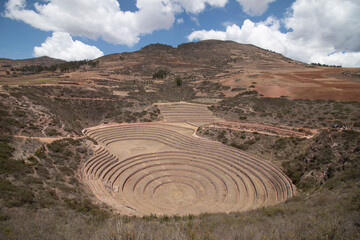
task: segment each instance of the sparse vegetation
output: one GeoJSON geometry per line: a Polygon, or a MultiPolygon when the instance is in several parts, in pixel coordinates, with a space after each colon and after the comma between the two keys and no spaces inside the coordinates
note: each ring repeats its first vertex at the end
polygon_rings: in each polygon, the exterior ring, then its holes
{"type": "Polygon", "coordinates": [[[304,100],[296,99],[292,100],[285,98],[269,98],[254,96],[257,91],[246,91],[239,94],[233,98],[225,99],[218,104],[214,104],[210,109],[215,114],[222,118],[232,121],[244,120],[252,122],[275,124],[279,124],[296,127],[314,128],[331,127],[335,124],[357,129],[357,120],[360,115],[360,104],[357,102],[338,102],[330,100],[304,100]]]}
{"type": "Polygon", "coordinates": [[[182,79],[178,76],[175,78],[176,86],[180,87],[182,84],[182,79]]]}
{"type": "Polygon", "coordinates": [[[341,68],[343,66],[339,65],[331,65],[316,63],[311,63],[311,65],[316,66],[331,67],[337,67],[341,68]]]}
{"type": "Polygon", "coordinates": [[[280,137],[230,130],[223,130],[203,127],[198,130],[198,134],[202,135],[240,149],[246,151],[262,156],[267,159],[273,159],[281,163],[283,170],[292,180],[297,187],[302,190],[307,190],[319,187],[328,181],[333,182],[332,178],[339,175],[351,178],[356,175],[359,170],[359,163],[360,155],[357,145],[360,140],[360,133],[353,131],[340,131],[329,129],[321,132],[313,138],[308,140],[294,137],[280,137]],[[353,170],[353,173],[348,173],[353,170]]]}
{"type": "MultiPolygon", "coordinates": [[[[270,52],[263,54],[253,47],[241,48],[241,54],[230,54],[229,49],[235,49],[230,42],[214,54],[208,49],[215,49],[215,42],[181,44],[178,48],[154,46],[155,51],[145,49],[133,55],[126,53],[121,55],[105,56],[97,61],[83,61],[49,65],[30,64],[24,65],[2,64],[2,76],[10,86],[2,86],[0,97],[0,239],[262,239],[360,239],[360,197],[360,148],[360,103],[355,101],[311,100],[262,97],[260,89],[263,79],[274,77],[264,74],[281,60],[285,63],[280,68],[288,69],[286,63],[301,70],[301,64],[270,52]],[[100,145],[94,139],[82,138],[81,129],[102,123],[121,122],[129,123],[157,121],[162,118],[160,110],[153,103],[169,101],[191,101],[195,99],[206,100],[213,104],[209,109],[217,116],[226,120],[287,126],[295,131],[307,132],[309,128],[318,129],[319,133],[313,138],[282,137],[231,129],[200,128],[197,133],[272,162],[284,171],[297,188],[296,196],[278,205],[242,212],[221,213],[179,216],[161,215],[152,215],[141,217],[118,215],[106,206],[99,203],[79,178],[79,169],[93,154],[90,145],[100,145]],[[242,70],[260,59],[265,63],[261,73],[242,70]],[[59,137],[59,140],[48,143],[37,141],[34,137],[59,137]],[[237,85],[231,86],[223,79],[233,79],[237,85]],[[94,75],[83,77],[80,73],[94,71],[94,75]],[[232,74],[238,61],[238,77],[232,74]],[[171,58],[163,60],[164,50],[171,58]],[[124,95],[114,95],[113,91],[122,91],[124,95]]],[[[358,69],[341,72],[341,79],[359,79],[358,69]]],[[[338,67],[316,64],[312,66],[338,67]]]]}
{"type": "Polygon", "coordinates": [[[154,80],[156,78],[162,79],[166,78],[166,76],[170,73],[167,71],[162,69],[158,69],[160,70],[157,70],[153,75],[154,80]]]}
{"type": "Polygon", "coordinates": [[[80,61],[74,61],[66,62],[49,66],[37,65],[27,65],[20,67],[12,67],[11,70],[14,74],[15,75],[19,74],[22,75],[27,75],[36,74],[40,73],[44,71],[54,72],[58,70],[60,70],[60,72],[66,72],[75,70],[84,65],[88,65],[92,67],[94,67],[98,66],[99,62],[100,61],[94,60],[82,60],[80,61]]]}

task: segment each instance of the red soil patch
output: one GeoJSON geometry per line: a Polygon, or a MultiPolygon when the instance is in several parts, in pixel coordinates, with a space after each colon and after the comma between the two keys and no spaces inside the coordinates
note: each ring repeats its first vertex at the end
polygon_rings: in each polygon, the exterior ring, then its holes
{"type": "Polygon", "coordinates": [[[262,94],[266,97],[273,97],[290,96],[291,94],[288,87],[280,86],[272,86],[258,85],[257,87],[256,85],[256,90],[262,94]]]}
{"type": "Polygon", "coordinates": [[[345,70],[340,68],[338,69],[329,69],[315,70],[300,72],[281,72],[267,73],[278,78],[279,78],[279,85],[272,81],[270,87],[264,81],[256,86],[256,90],[261,94],[262,94],[266,97],[272,97],[287,96],[293,99],[324,99],[346,101],[360,101],[360,82],[353,78],[347,78],[341,73],[345,70]]]}

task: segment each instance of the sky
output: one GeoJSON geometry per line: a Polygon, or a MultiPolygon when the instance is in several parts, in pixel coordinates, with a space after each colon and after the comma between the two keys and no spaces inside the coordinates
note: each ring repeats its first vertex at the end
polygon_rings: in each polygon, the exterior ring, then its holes
{"type": "Polygon", "coordinates": [[[350,67],[360,67],[360,0],[125,0],[0,0],[0,58],[21,59],[44,56],[68,60],[94,59],[107,54],[136,51],[152,43],[161,43],[176,46],[182,43],[208,39],[231,40],[241,43],[252,44],[262,48],[274,51],[292,59],[307,63],[317,63],[350,67]]]}

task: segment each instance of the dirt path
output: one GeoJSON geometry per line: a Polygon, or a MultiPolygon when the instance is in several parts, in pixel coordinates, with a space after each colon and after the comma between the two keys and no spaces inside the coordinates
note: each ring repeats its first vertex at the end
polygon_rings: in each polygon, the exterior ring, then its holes
{"type": "MultiPolygon", "coordinates": [[[[60,140],[65,139],[70,137],[36,137],[35,137],[19,135],[13,135],[11,136],[15,138],[28,139],[37,140],[44,143],[50,143],[57,140],[60,140]]],[[[80,136],[76,137],[71,137],[73,139],[82,139],[86,137],[84,136],[80,136]]]]}
{"type": "Polygon", "coordinates": [[[278,136],[287,137],[293,136],[297,137],[306,138],[310,138],[314,136],[318,131],[317,129],[307,129],[303,128],[299,129],[291,128],[283,126],[284,127],[277,127],[269,125],[254,123],[229,122],[214,122],[214,123],[206,125],[206,127],[222,128],[235,130],[239,131],[256,132],[263,134],[278,136]]]}
{"type": "Polygon", "coordinates": [[[118,101],[118,99],[114,99],[98,98],[94,98],[78,97],[65,97],[57,96],[59,97],[53,96],[48,97],[53,99],[55,99],[53,98],[68,100],[81,100],[98,101],[118,101]]]}

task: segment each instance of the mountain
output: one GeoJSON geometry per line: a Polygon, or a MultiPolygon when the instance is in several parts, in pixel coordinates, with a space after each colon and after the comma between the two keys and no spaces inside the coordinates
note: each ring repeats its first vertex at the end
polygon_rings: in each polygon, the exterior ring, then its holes
{"type": "Polygon", "coordinates": [[[240,89],[252,87],[261,94],[268,97],[277,97],[286,96],[296,99],[324,99],[360,101],[358,90],[360,86],[360,80],[359,69],[310,65],[292,60],[274,52],[262,49],[256,46],[229,41],[207,40],[198,42],[182,44],[175,48],[167,45],[153,44],[145,47],[137,52],[116,54],[105,56],[98,59],[100,61],[99,68],[105,72],[129,76],[150,77],[158,69],[164,69],[175,75],[194,78],[200,81],[208,81],[225,86],[229,89],[221,91],[226,97],[231,97],[237,94],[233,89],[240,89]]]}
{"type": "Polygon", "coordinates": [[[207,40],[194,43],[188,43],[182,44],[175,48],[167,45],[159,44],[152,44],[147,46],[136,52],[131,53],[113,54],[99,58],[100,62],[105,64],[106,68],[112,68],[115,70],[121,70],[125,69],[131,73],[144,75],[149,74],[158,68],[165,68],[176,74],[194,74],[200,76],[205,75],[205,77],[214,77],[219,73],[234,71],[240,72],[242,68],[256,69],[263,70],[267,70],[280,67],[293,69],[297,67],[304,67],[304,64],[286,58],[279,54],[259,48],[253,45],[241,44],[230,41],[207,40]]]}
{"type": "MultiPolygon", "coordinates": [[[[65,64],[56,75],[59,81],[69,81],[80,85],[85,81],[90,81],[96,84],[101,80],[109,83],[120,82],[125,79],[135,81],[152,81],[154,73],[159,70],[165,71],[168,79],[179,77],[185,79],[189,86],[195,89],[197,97],[208,97],[212,98],[233,97],[243,90],[251,89],[266,97],[279,97],[284,96],[294,99],[323,99],[349,101],[360,101],[358,90],[360,86],[360,70],[356,68],[347,68],[311,65],[292,60],[274,52],[262,49],[253,45],[236,43],[232,41],[207,40],[198,42],[185,43],[176,47],[160,44],[151,44],[138,51],[112,54],[101,57],[90,63],[75,64],[71,63],[65,64]],[[202,84],[209,82],[213,85],[223,86],[212,93],[201,92],[202,84]]],[[[38,65],[48,66],[55,64],[67,63],[65,61],[46,57],[18,60],[0,59],[0,75],[7,77],[10,69],[3,66],[38,65]]],[[[15,73],[18,82],[11,78],[2,79],[8,84],[21,82],[21,73],[15,73]]],[[[45,73],[44,78],[48,79],[49,75],[45,73]]],[[[25,81],[29,83],[30,78],[26,77],[25,81]]],[[[158,82],[165,80],[157,78],[158,82]]]]}
{"type": "Polygon", "coordinates": [[[59,59],[52,58],[45,56],[42,57],[26,59],[15,60],[3,58],[0,58],[0,64],[1,66],[6,65],[10,65],[13,67],[21,67],[26,65],[31,66],[29,65],[34,65],[49,66],[59,64],[67,62],[66,61],[59,59]]]}

